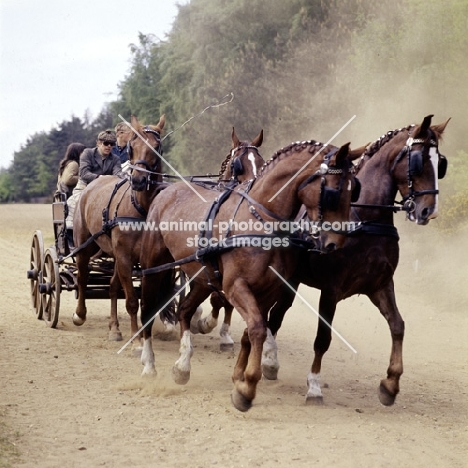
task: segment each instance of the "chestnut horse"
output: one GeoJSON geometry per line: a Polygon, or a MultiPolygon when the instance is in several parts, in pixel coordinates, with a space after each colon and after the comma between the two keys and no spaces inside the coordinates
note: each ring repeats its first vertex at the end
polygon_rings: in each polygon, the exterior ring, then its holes
{"type": "MultiPolygon", "coordinates": [[[[265,162],[257,150],[261,145],[263,141],[263,131],[249,143],[248,141],[240,141],[236,134],[234,127],[232,133],[232,147],[230,152],[222,163],[219,175],[220,185],[224,182],[234,182],[235,184],[250,181],[256,178],[261,168],[265,162]]],[[[210,301],[212,308],[210,314],[201,319],[202,309],[198,308],[191,321],[191,332],[195,334],[200,333],[205,334],[209,333],[217,326],[220,310],[224,307],[224,319],[219,332],[220,338],[220,348],[223,352],[232,350],[234,346],[234,342],[231,336],[230,327],[233,309],[232,305],[228,302],[222,292],[218,291],[211,294],[210,301]]]]}
{"type": "MultiPolygon", "coordinates": [[[[267,314],[282,293],[282,278],[289,279],[293,273],[300,249],[293,248],[289,225],[296,217],[301,205],[305,205],[310,220],[329,222],[347,222],[349,218],[351,195],[355,180],[349,170],[350,165],[348,144],[338,148],[311,141],[291,145],[279,151],[264,165],[257,178],[246,186],[242,184],[233,189],[222,204],[219,192],[178,183],[164,190],[150,207],[148,217],[159,229],[143,233],[141,264],[143,270],[141,310],[141,322],[148,325],[143,328],[144,342],[142,356],[143,374],[155,373],[151,334],[152,320],[163,302],[161,296],[165,290],[161,285],[167,274],[157,267],[170,268],[175,260],[192,280],[190,292],[179,308],[181,332],[180,356],[172,369],[175,382],[184,385],[190,378],[190,359],[193,352],[190,330],[190,321],[197,307],[216,289],[224,292],[227,299],[243,317],[247,326],[241,340],[241,350],[233,373],[234,388],[231,396],[234,407],[245,412],[251,407],[261,375],[261,362],[262,346],[267,334],[266,328],[267,314]],[[166,228],[174,221],[184,220],[187,229],[183,232],[171,231],[166,228]],[[205,228],[211,219],[214,229],[205,228]]],[[[327,230],[320,233],[324,251],[332,251],[344,244],[344,233],[327,230]]]]}
{"type": "Polygon", "coordinates": [[[88,265],[90,260],[100,249],[106,254],[115,259],[113,275],[110,282],[109,294],[111,301],[111,313],[109,325],[109,340],[118,341],[122,340],[117,313],[117,301],[119,290],[123,287],[126,300],[126,308],[131,320],[131,337],[138,333],[137,314],[139,306],[138,296],[133,285],[132,272],[139,261],[142,232],[138,230],[120,230],[118,222],[137,223],[144,221],[151,202],[162,186],[162,161],[153,149],[161,153],[161,135],[165,122],[164,114],[157,125],[142,126],[133,115],[130,123],[135,131],[129,142],[129,153],[133,167],[130,181],[113,176],[104,176],[100,177],[87,186],[80,197],[74,217],[74,241],[77,246],[83,244],[94,235],[99,235],[94,240],[76,254],[78,289],[78,303],[73,319],[74,325],[81,325],[85,322],[87,311],[85,301],[87,284],[89,273],[88,265]]]}
{"type": "MultiPolygon", "coordinates": [[[[356,294],[366,294],[387,321],[390,329],[392,345],[387,377],[380,382],[379,398],[383,405],[392,405],[399,390],[399,380],[403,372],[402,349],[404,333],[404,322],[396,304],[393,278],[399,257],[398,233],[393,223],[394,202],[397,191],[401,194],[408,219],[422,226],[437,217],[438,199],[438,182],[445,174],[447,163],[445,157],[439,154],[438,145],[447,123],[431,126],[431,116],[427,116],[419,126],[413,125],[387,133],[369,146],[363,154],[355,172],[362,185],[361,195],[356,206],[352,208],[352,220],[361,223],[360,228],[350,233],[343,248],[327,255],[320,256],[313,254],[301,258],[292,282],[296,289],[300,282],[321,290],[318,313],[331,327],[338,302],[356,294]]],[[[269,330],[262,359],[262,372],[267,379],[276,379],[279,366],[274,338],[280,327],[286,310],[293,304],[294,296],[289,290],[284,293],[271,311],[268,324],[269,330]]],[[[317,334],[314,344],[315,355],[307,381],[308,388],[306,402],[323,403],[323,398],[320,385],[321,360],[331,344],[331,328],[319,319],[317,334]]]]}

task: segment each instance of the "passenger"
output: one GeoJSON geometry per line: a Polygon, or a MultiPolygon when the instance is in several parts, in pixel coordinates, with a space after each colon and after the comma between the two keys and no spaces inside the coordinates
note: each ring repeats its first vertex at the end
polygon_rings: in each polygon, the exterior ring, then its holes
{"type": "Polygon", "coordinates": [[[112,154],[117,155],[120,159],[123,172],[130,172],[130,159],[128,151],[128,143],[132,135],[132,130],[123,122],[120,123],[115,126],[116,137],[117,139],[116,145],[112,149],[112,154]]]}
{"type": "Polygon", "coordinates": [[[99,133],[95,147],[85,149],[81,155],[80,160],[79,179],[71,197],[68,200],[68,215],[66,220],[67,228],[72,230],[73,226],[73,218],[75,207],[83,189],[90,183],[102,175],[112,175],[123,176],[120,159],[118,156],[112,154],[112,148],[115,144],[117,139],[115,133],[111,130],[106,130],[99,133]]]}
{"type": "Polygon", "coordinates": [[[80,156],[86,147],[83,143],[71,143],[67,148],[64,158],[60,162],[58,173],[57,189],[57,193],[64,193],[67,200],[71,196],[73,190],[77,184],[79,173],[79,166],[80,156]]]}

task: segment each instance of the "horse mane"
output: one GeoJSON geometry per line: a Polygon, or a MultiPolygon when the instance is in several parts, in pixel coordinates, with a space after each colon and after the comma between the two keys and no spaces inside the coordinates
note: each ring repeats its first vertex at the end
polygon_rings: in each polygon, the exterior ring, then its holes
{"type": "Polygon", "coordinates": [[[370,158],[386,144],[390,141],[397,135],[403,131],[407,131],[408,132],[416,127],[414,123],[405,127],[391,131],[389,131],[383,135],[378,139],[369,145],[366,149],[362,157],[366,156],[370,158]]]}
{"type": "Polygon", "coordinates": [[[270,159],[266,161],[260,169],[257,178],[267,173],[281,161],[295,152],[300,152],[304,150],[309,147],[309,151],[312,155],[318,147],[324,147],[323,143],[318,142],[314,140],[307,140],[309,141],[294,142],[280,149],[274,153],[270,159]]]}
{"type": "Polygon", "coordinates": [[[218,175],[220,177],[223,175],[226,170],[227,167],[230,162],[231,158],[231,153],[230,151],[224,160],[221,164],[221,166],[218,175]]]}

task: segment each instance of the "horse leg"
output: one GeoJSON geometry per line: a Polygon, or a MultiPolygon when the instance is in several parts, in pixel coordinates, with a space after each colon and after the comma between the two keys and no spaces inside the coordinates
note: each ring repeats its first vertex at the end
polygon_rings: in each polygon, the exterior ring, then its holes
{"type": "Polygon", "coordinates": [[[208,334],[217,326],[220,309],[224,306],[223,301],[223,297],[221,292],[213,292],[210,297],[210,301],[212,309],[209,315],[201,319],[202,310],[197,310],[192,319],[191,324],[191,332],[195,334],[199,333],[204,334],[208,334]]]}
{"type": "MultiPolygon", "coordinates": [[[[126,310],[130,317],[131,333],[131,337],[134,337],[139,331],[137,316],[139,305],[139,301],[133,283],[132,277],[133,263],[130,258],[124,258],[116,261],[115,268],[118,274],[119,282],[119,289],[121,284],[125,294],[126,310]]],[[[141,350],[141,341],[137,336],[132,343],[132,348],[135,349],[141,350]]],[[[120,331],[118,328],[119,325],[117,317],[117,309],[115,317],[116,318],[117,332],[121,335],[120,331]]],[[[118,289],[115,292],[117,298],[118,289]]],[[[117,299],[114,300],[117,307],[117,299]]]]}
{"type": "Polygon", "coordinates": [[[245,331],[241,340],[241,349],[234,369],[233,376],[234,388],[231,397],[232,402],[235,408],[241,411],[245,411],[249,410],[256,395],[256,388],[262,374],[261,369],[261,364],[262,348],[267,334],[266,323],[266,317],[264,317],[250,288],[245,280],[238,278],[235,282],[229,293],[229,301],[239,312],[247,324],[247,331],[245,331]]]}
{"type": "Polygon", "coordinates": [[[224,319],[219,332],[220,336],[220,351],[229,351],[233,350],[234,346],[234,342],[231,336],[230,327],[232,315],[234,308],[230,303],[226,301],[224,308],[224,319]]]}
{"type": "Polygon", "coordinates": [[[109,325],[109,341],[122,341],[122,333],[120,332],[119,325],[117,309],[117,301],[118,291],[120,290],[121,284],[118,273],[117,261],[116,261],[113,275],[110,281],[109,293],[111,304],[111,309],[109,325]]]}
{"type": "MultiPolygon", "coordinates": [[[[269,380],[276,380],[280,366],[277,353],[278,349],[275,337],[282,324],[286,311],[291,307],[295,297],[288,287],[282,296],[270,310],[267,331],[267,336],[263,347],[261,368],[263,376],[269,380]]],[[[299,282],[290,280],[290,284],[296,291],[299,283],[299,282]]]]}
{"type": "Polygon", "coordinates": [[[321,319],[319,319],[317,333],[314,345],[314,358],[310,372],[307,377],[307,386],[306,403],[319,405],[323,404],[323,396],[321,391],[320,380],[321,365],[324,354],[328,351],[332,338],[331,331],[331,327],[336,309],[336,297],[332,292],[322,291],[319,304],[319,312],[321,319]]]}
{"type": "Polygon", "coordinates": [[[393,279],[385,287],[373,293],[368,295],[370,299],[386,319],[390,329],[392,340],[392,346],[389,366],[387,370],[387,378],[382,380],[379,389],[379,398],[381,403],[386,406],[390,406],[394,404],[396,396],[399,392],[399,381],[403,371],[402,349],[404,336],[405,325],[397,307],[395,297],[393,279]]]}
{"type": "Polygon", "coordinates": [[[87,311],[85,299],[86,299],[86,291],[89,275],[89,260],[94,253],[98,250],[97,245],[92,244],[76,254],[77,277],[78,295],[77,306],[73,318],[73,322],[76,326],[80,326],[85,323],[87,311]]]}
{"type": "Polygon", "coordinates": [[[172,370],[173,379],[177,384],[184,385],[189,381],[191,369],[191,358],[193,354],[193,348],[191,339],[190,324],[192,318],[199,305],[209,296],[211,289],[205,287],[193,281],[192,287],[188,295],[181,304],[179,314],[181,339],[180,337],[179,359],[175,363],[172,370]]]}
{"type": "Polygon", "coordinates": [[[210,301],[212,309],[209,315],[201,319],[202,308],[198,308],[191,321],[190,329],[193,334],[201,333],[202,334],[208,334],[217,326],[219,315],[221,308],[224,308],[225,312],[223,323],[220,329],[220,350],[225,351],[229,351],[233,349],[234,345],[230,332],[230,325],[232,316],[233,308],[226,299],[222,292],[213,292],[210,297],[210,301]]]}
{"type": "Polygon", "coordinates": [[[153,274],[155,275],[143,276],[141,284],[142,288],[141,309],[141,322],[144,325],[142,331],[143,344],[141,356],[141,362],[144,367],[142,372],[142,376],[149,376],[156,375],[154,352],[152,346],[152,326],[156,315],[159,310],[158,292],[161,284],[163,274],[153,274]]]}

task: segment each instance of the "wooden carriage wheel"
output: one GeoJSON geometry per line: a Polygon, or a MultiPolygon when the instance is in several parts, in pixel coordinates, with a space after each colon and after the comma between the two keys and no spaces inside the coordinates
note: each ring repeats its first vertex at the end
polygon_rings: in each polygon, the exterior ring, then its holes
{"type": "Polygon", "coordinates": [[[44,259],[44,246],[42,234],[40,230],[36,230],[33,236],[30,257],[30,268],[27,272],[27,277],[30,281],[31,301],[33,311],[38,319],[42,319],[43,312],[42,305],[41,295],[39,290],[39,286],[41,282],[42,271],[42,267],[44,259]]]}
{"type": "Polygon", "coordinates": [[[55,328],[58,322],[60,302],[61,283],[60,277],[59,266],[56,259],[58,259],[55,247],[51,247],[46,250],[42,270],[42,282],[40,286],[40,290],[42,299],[43,319],[48,326],[52,328],[55,328]]]}

